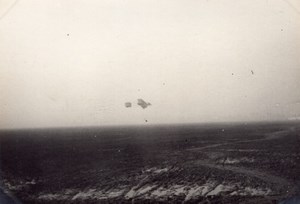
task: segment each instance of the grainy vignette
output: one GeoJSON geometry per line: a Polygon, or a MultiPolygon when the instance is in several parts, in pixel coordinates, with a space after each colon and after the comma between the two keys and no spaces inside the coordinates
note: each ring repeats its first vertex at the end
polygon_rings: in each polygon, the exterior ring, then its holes
{"type": "Polygon", "coordinates": [[[184,1],[180,0],[105,0],[101,1],[65,0],[0,0],[0,203],[206,203],[299,203],[300,146],[300,79],[300,4],[298,0],[217,0],[184,1]]]}

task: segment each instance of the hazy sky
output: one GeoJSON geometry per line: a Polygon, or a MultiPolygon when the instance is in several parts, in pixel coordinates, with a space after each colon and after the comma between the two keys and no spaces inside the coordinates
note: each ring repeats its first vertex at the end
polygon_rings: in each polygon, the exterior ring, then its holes
{"type": "Polygon", "coordinates": [[[0,128],[40,127],[49,126],[73,126],[123,124],[144,124],[147,119],[149,124],[172,123],[272,120],[286,120],[300,117],[300,0],[132,0],[22,0],[16,1],[0,0],[0,128]],[[144,109],[136,105],[138,98],[142,98],[153,105],[144,109]],[[133,102],[132,108],[125,108],[124,102],[133,102]]]}

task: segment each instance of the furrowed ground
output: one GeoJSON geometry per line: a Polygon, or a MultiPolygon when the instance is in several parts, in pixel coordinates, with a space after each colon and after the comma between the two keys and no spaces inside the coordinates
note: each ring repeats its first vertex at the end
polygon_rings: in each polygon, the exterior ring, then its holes
{"type": "Polygon", "coordinates": [[[151,203],[182,202],[191,203],[195,202],[238,203],[270,203],[299,194],[300,156],[300,125],[295,123],[269,124],[202,126],[193,125],[187,126],[164,126],[142,127],[101,128],[30,130],[18,131],[4,131],[0,132],[1,155],[2,187],[4,191],[16,197],[23,203],[111,203],[120,202],[151,203]]]}

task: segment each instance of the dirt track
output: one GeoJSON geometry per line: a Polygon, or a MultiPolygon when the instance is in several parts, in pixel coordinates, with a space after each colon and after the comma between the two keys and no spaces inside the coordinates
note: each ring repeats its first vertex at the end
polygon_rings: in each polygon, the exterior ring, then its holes
{"type": "Polygon", "coordinates": [[[218,144],[209,145],[201,147],[193,148],[188,149],[188,150],[193,151],[195,151],[207,149],[211,148],[218,147],[225,145],[234,144],[239,144],[243,143],[256,142],[270,140],[277,139],[282,137],[287,133],[293,131],[295,131],[295,128],[289,128],[289,129],[276,132],[272,133],[270,133],[266,134],[264,138],[256,139],[252,139],[240,141],[228,142],[226,142],[218,144]]]}
{"type": "MultiPolygon", "coordinates": [[[[261,180],[274,185],[273,185],[276,190],[283,191],[285,190],[289,195],[293,195],[299,192],[299,188],[292,182],[280,177],[271,174],[266,172],[262,172],[258,170],[253,169],[249,169],[242,167],[239,166],[225,165],[216,164],[207,160],[197,160],[196,164],[207,167],[212,168],[229,171],[236,173],[243,174],[250,177],[257,178],[261,180]]],[[[284,136],[289,132],[291,132],[295,131],[295,128],[289,128],[289,129],[271,133],[266,134],[264,138],[258,139],[240,141],[232,142],[228,142],[217,144],[204,146],[204,147],[189,149],[187,150],[194,151],[199,151],[211,148],[219,147],[224,145],[233,144],[247,143],[252,142],[257,142],[269,140],[278,139],[284,136]]]]}

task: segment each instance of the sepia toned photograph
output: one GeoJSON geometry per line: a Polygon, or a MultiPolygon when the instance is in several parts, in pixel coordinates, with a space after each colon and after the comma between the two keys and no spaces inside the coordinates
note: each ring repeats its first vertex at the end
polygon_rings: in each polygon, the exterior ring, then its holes
{"type": "Polygon", "coordinates": [[[0,0],[0,204],[162,204],[167,203],[204,204],[300,204],[300,0],[77,0],[0,0]]]}

